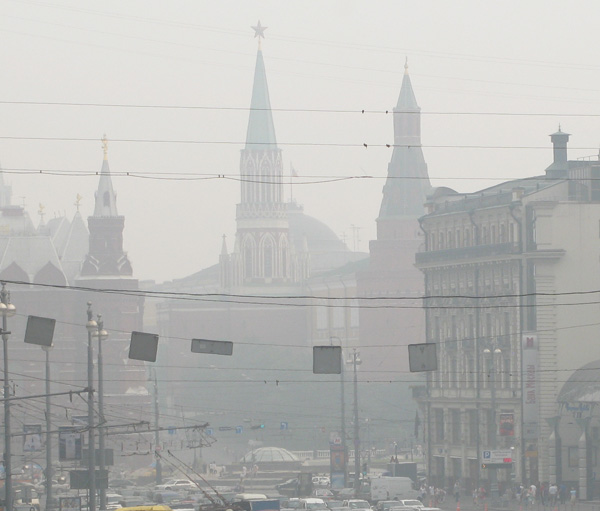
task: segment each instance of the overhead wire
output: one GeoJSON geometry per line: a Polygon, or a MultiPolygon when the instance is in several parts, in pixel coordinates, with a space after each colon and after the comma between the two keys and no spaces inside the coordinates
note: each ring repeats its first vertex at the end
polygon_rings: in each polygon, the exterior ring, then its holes
{"type": "MultiPolygon", "coordinates": [[[[312,147],[369,148],[425,148],[448,149],[490,149],[513,150],[543,150],[548,151],[548,146],[520,145],[522,146],[512,145],[454,144],[397,144],[391,143],[341,142],[257,142],[222,140],[167,139],[153,138],[111,138],[111,143],[143,143],[166,144],[201,145],[215,145],[262,146],[269,145],[275,148],[279,146],[312,147]]],[[[72,142],[99,142],[96,137],[18,136],[0,135],[0,140],[27,141],[72,142]]],[[[587,146],[578,146],[570,149],[594,151],[599,147],[587,146]]]]}

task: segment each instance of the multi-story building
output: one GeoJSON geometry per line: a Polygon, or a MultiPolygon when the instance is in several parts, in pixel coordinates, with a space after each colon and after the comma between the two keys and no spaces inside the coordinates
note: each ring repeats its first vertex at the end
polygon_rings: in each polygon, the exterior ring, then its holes
{"type": "Polygon", "coordinates": [[[600,290],[600,186],[600,160],[567,161],[568,134],[559,131],[551,135],[555,159],[542,176],[505,182],[473,193],[459,193],[448,188],[437,188],[427,201],[427,214],[420,219],[425,238],[424,251],[416,256],[417,267],[425,274],[426,342],[437,344],[438,370],[428,374],[426,387],[414,392],[425,415],[425,435],[429,476],[434,484],[442,486],[459,480],[468,488],[499,483],[501,492],[513,477],[522,482],[556,481],[578,486],[582,498],[592,498],[592,477],[597,461],[591,454],[592,428],[598,425],[590,418],[582,433],[573,432],[573,418],[568,406],[581,412],[582,400],[592,409],[577,383],[578,369],[599,358],[597,304],[591,294],[600,290]],[[515,462],[499,469],[483,468],[482,451],[505,450],[515,462]],[[572,397],[564,397],[567,389],[572,397]]]}

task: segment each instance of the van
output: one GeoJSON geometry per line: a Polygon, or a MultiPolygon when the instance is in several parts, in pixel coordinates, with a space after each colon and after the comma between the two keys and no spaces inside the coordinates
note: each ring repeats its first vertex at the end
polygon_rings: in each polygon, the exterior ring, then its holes
{"type": "Polygon", "coordinates": [[[383,477],[373,478],[371,480],[370,500],[375,503],[381,500],[408,499],[413,499],[418,497],[418,493],[413,487],[413,482],[411,478],[407,477],[391,477],[381,476],[383,477]]]}

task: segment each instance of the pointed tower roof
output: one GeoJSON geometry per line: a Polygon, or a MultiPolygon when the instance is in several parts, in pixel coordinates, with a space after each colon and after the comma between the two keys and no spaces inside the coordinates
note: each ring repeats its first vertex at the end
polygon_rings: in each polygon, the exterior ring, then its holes
{"type": "Polygon", "coordinates": [[[222,242],[221,255],[225,256],[228,255],[228,251],[226,241],[226,236],[224,233],[222,237],[222,242]]]}
{"type": "Polygon", "coordinates": [[[378,239],[383,239],[389,234],[383,232],[384,221],[391,219],[406,218],[416,219],[423,215],[425,211],[423,205],[431,187],[429,180],[428,172],[421,145],[420,108],[417,103],[408,72],[408,66],[405,62],[405,70],[397,105],[394,109],[394,147],[391,160],[388,166],[388,178],[383,189],[383,196],[378,221],[378,239]]]}
{"type": "Polygon", "coordinates": [[[104,158],[100,174],[100,178],[97,190],[95,194],[95,200],[94,217],[116,217],[118,214],[116,203],[116,194],[113,189],[107,154],[108,150],[108,141],[105,134],[102,140],[103,146],[104,158]]]}
{"type": "Polygon", "coordinates": [[[272,116],[270,99],[262,51],[259,47],[257,54],[252,95],[246,141],[246,149],[276,149],[276,138],[274,125],[272,116]]]}
{"type": "Polygon", "coordinates": [[[406,59],[404,67],[405,71],[398,100],[396,107],[397,109],[408,110],[421,110],[417,103],[416,99],[408,72],[408,65],[406,59]]]}

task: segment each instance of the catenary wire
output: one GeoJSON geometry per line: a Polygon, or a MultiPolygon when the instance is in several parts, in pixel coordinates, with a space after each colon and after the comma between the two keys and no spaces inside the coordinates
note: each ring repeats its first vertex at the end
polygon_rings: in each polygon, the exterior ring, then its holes
{"type": "MultiPolygon", "coordinates": [[[[474,144],[470,145],[452,144],[392,144],[388,143],[344,142],[257,142],[218,140],[169,139],[149,138],[145,139],[137,138],[112,138],[111,143],[142,143],[165,144],[206,145],[271,146],[275,148],[279,146],[314,147],[371,148],[423,148],[446,149],[492,149],[515,150],[548,150],[548,146],[484,145],[474,144]]],[[[97,137],[54,137],[32,136],[18,136],[0,135],[0,140],[25,141],[68,142],[98,142],[97,137]]],[[[571,147],[572,150],[586,150],[591,151],[599,149],[595,147],[579,146],[581,147],[571,147]]]]}

